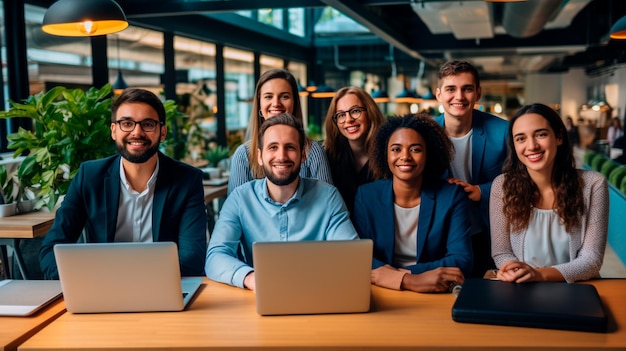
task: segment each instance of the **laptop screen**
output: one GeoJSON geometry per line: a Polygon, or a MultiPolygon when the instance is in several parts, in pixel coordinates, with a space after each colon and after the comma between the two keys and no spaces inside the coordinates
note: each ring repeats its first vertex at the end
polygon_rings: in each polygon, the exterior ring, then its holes
{"type": "Polygon", "coordinates": [[[372,240],[337,241],[264,242],[253,243],[253,253],[256,289],[257,312],[262,315],[337,313],[368,312],[370,307],[371,285],[372,240]]]}
{"type": "MultiPolygon", "coordinates": [[[[177,246],[172,242],[156,242],[154,243],[101,243],[79,244],[58,244],[54,246],[55,255],[67,310],[74,313],[170,311],[179,311],[184,309],[183,291],[181,280],[177,246]]],[[[202,278],[184,278],[194,280],[196,290],[200,285],[202,278]]]]}

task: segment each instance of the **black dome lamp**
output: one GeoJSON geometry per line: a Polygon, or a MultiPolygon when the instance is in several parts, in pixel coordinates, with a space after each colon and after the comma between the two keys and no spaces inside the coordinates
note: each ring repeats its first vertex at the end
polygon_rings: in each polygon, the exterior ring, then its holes
{"type": "Polygon", "coordinates": [[[59,36],[96,36],[109,34],[121,31],[127,28],[129,24],[123,11],[119,5],[113,0],[60,0],[51,5],[44,15],[42,29],[46,33],[59,36]]]}

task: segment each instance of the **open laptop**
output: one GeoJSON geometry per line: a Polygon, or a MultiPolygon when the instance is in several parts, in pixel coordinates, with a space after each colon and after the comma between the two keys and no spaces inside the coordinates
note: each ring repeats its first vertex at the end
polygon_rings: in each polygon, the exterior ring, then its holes
{"type": "Polygon", "coordinates": [[[347,313],[368,312],[370,308],[371,287],[372,241],[368,239],[361,240],[341,241],[263,242],[253,243],[253,256],[255,273],[257,314],[265,315],[347,313]]]}
{"type": "Polygon", "coordinates": [[[29,316],[56,300],[62,295],[62,290],[59,281],[49,280],[9,280],[0,280],[0,316],[29,316]]]}
{"type": "Polygon", "coordinates": [[[514,283],[483,279],[466,279],[452,308],[452,319],[459,322],[558,329],[600,332],[605,332],[607,328],[607,317],[597,291],[593,285],[585,284],[570,284],[563,282],[548,282],[514,283]]]}
{"type": "Polygon", "coordinates": [[[154,243],[99,243],[77,244],[58,244],[54,246],[54,251],[65,302],[68,311],[76,313],[180,311],[184,309],[198,289],[202,281],[201,277],[181,278],[176,244],[172,242],[156,242],[154,243]]]}

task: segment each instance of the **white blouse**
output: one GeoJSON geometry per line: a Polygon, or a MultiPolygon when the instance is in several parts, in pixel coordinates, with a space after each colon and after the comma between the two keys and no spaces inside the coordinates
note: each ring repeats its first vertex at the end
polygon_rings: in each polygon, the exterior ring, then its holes
{"type": "Polygon", "coordinates": [[[554,210],[550,209],[540,209],[534,208],[532,212],[531,217],[524,240],[524,261],[532,266],[538,268],[549,267],[571,261],[569,252],[570,248],[570,234],[566,232],[564,225],[561,224],[560,218],[554,210]]]}

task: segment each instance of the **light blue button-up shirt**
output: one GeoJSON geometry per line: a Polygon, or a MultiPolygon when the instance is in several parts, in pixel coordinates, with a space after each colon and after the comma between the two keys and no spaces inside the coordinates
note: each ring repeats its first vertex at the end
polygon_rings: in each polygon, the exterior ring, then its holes
{"type": "Polygon", "coordinates": [[[270,197],[267,189],[266,178],[246,183],[238,187],[227,197],[214,228],[207,251],[205,269],[207,277],[216,281],[242,287],[245,276],[253,270],[252,244],[255,242],[270,241],[337,240],[352,240],[358,238],[343,200],[335,187],[324,182],[307,178],[300,178],[296,193],[285,203],[274,202],[270,197]],[[240,250],[245,261],[240,260],[240,250]]]}

